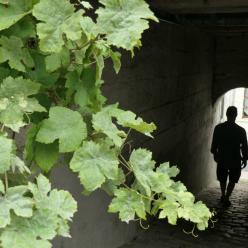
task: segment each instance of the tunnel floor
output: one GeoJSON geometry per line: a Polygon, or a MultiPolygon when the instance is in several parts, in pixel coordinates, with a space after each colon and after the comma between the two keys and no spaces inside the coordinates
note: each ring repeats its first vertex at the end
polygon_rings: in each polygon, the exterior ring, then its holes
{"type": "Polygon", "coordinates": [[[164,222],[154,222],[148,230],[143,232],[132,242],[121,247],[122,248],[171,248],[210,247],[226,248],[243,247],[243,248],[248,247],[248,170],[246,169],[243,174],[242,179],[236,187],[230,199],[233,205],[228,208],[223,208],[219,202],[220,196],[219,188],[217,184],[199,194],[198,198],[206,203],[211,209],[215,209],[217,213],[215,217],[217,221],[212,227],[212,223],[206,232],[194,232],[199,236],[196,238],[191,235],[185,234],[183,230],[189,231],[193,228],[189,223],[179,222],[177,226],[171,226],[164,222]]]}

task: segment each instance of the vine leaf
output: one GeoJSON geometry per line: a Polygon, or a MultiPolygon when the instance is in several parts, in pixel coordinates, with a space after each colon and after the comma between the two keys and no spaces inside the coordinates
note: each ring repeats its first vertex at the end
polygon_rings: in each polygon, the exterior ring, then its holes
{"type": "Polygon", "coordinates": [[[156,125],[153,123],[148,123],[144,122],[142,118],[138,117],[138,118],[135,116],[137,115],[130,111],[125,111],[118,108],[113,108],[112,112],[112,116],[117,118],[117,121],[119,125],[133,129],[148,136],[152,137],[151,134],[152,132],[156,130],[156,125]]]}
{"type": "Polygon", "coordinates": [[[4,228],[5,227],[11,223],[10,210],[13,210],[16,215],[18,216],[25,217],[27,218],[32,216],[33,212],[32,207],[33,209],[33,202],[31,198],[26,197],[22,196],[27,192],[28,188],[24,186],[15,186],[17,187],[8,188],[6,191],[6,195],[4,196],[0,196],[0,224],[0,228],[4,228]]]}
{"type": "Polygon", "coordinates": [[[41,0],[38,4],[34,6],[33,11],[33,16],[37,18],[41,23],[37,24],[37,33],[40,39],[40,48],[43,52],[54,53],[59,53],[65,43],[64,34],[68,40],[76,41],[80,39],[82,34],[82,30],[80,24],[80,20],[82,20],[83,10],[75,12],[75,8],[69,1],[65,0],[56,0],[52,1],[48,0],[41,0]]]}
{"type": "Polygon", "coordinates": [[[85,123],[83,120],[81,115],[76,111],[71,110],[67,108],[61,107],[51,107],[49,114],[49,118],[44,120],[41,125],[39,132],[37,134],[36,141],[46,144],[52,144],[55,140],[59,139],[59,151],[63,153],[64,152],[70,152],[74,151],[79,147],[81,143],[87,136],[87,128],[85,123]]]}
{"type": "Polygon", "coordinates": [[[38,82],[44,86],[46,87],[50,87],[55,84],[59,77],[59,73],[56,72],[52,73],[51,72],[49,73],[46,69],[45,59],[44,56],[41,55],[36,52],[34,52],[33,51],[32,56],[34,60],[35,66],[32,70],[30,69],[27,70],[28,74],[28,75],[30,78],[31,79],[38,82]]]}
{"type": "Polygon", "coordinates": [[[115,52],[110,49],[110,55],[113,62],[114,67],[116,74],[118,74],[121,68],[121,54],[119,52],[115,52]]]}
{"type": "Polygon", "coordinates": [[[2,247],[6,248],[10,247],[15,248],[25,248],[30,247],[49,248],[53,247],[49,241],[47,241],[52,239],[57,235],[61,235],[69,238],[69,228],[68,224],[77,209],[77,205],[75,201],[69,193],[65,191],[51,190],[51,185],[48,180],[48,179],[41,175],[39,175],[37,179],[37,184],[31,183],[25,188],[30,190],[33,196],[33,201],[30,197],[32,204],[35,204],[33,215],[28,218],[23,218],[13,215],[11,222],[1,233],[0,238],[2,247]]]}
{"type": "Polygon", "coordinates": [[[137,149],[139,150],[134,150],[131,155],[130,158],[129,162],[132,168],[135,175],[136,179],[139,183],[144,189],[146,193],[146,195],[151,196],[152,191],[151,186],[151,179],[153,176],[155,172],[153,170],[155,167],[155,163],[152,159],[152,153],[147,150],[143,149],[137,149]]]}
{"type": "Polygon", "coordinates": [[[35,112],[46,112],[45,108],[41,106],[35,98],[30,96],[37,94],[39,92],[40,86],[39,84],[27,79],[23,79],[22,77],[15,78],[9,77],[4,80],[0,86],[0,122],[6,126],[17,132],[18,132],[20,127],[24,126],[26,124],[23,120],[23,115],[35,112]]]}
{"type": "Polygon", "coordinates": [[[0,136],[0,174],[2,174],[9,170],[11,166],[12,156],[12,147],[13,145],[12,140],[2,136],[0,136]]]}
{"type": "Polygon", "coordinates": [[[119,212],[119,218],[123,221],[129,223],[129,221],[134,220],[135,218],[136,213],[138,217],[142,219],[146,219],[146,212],[145,203],[143,200],[142,196],[140,195],[135,191],[123,188],[119,188],[121,189],[116,190],[114,194],[115,194],[115,198],[113,198],[108,210],[111,213],[115,213],[119,212]]]}
{"type": "Polygon", "coordinates": [[[100,143],[100,144],[90,141],[88,142],[84,142],[82,146],[75,152],[72,159],[70,163],[70,167],[73,172],[78,172],[80,180],[86,190],[90,192],[95,190],[100,187],[107,180],[119,180],[119,174],[118,165],[119,163],[118,158],[115,150],[111,149],[108,144],[100,143]]]}
{"type": "Polygon", "coordinates": [[[58,53],[54,53],[46,57],[45,61],[46,65],[46,70],[49,72],[53,72],[57,70],[62,67],[68,67],[70,63],[70,53],[68,49],[64,48],[58,53]]]}
{"type": "Polygon", "coordinates": [[[101,7],[95,12],[98,14],[97,23],[102,34],[106,34],[108,44],[121,48],[128,50],[133,51],[134,47],[140,47],[141,43],[140,39],[143,31],[149,28],[148,19],[158,21],[158,20],[150,9],[148,5],[145,1],[135,0],[130,1],[130,0],[117,1],[115,0],[101,0],[98,1],[106,7],[101,7]]]}
{"type": "Polygon", "coordinates": [[[0,39],[0,63],[4,63],[4,62],[8,61],[9,66],[13,69],[15,69],[19,71],[24,72],[26,71],[25,66],[32,67],[34,66],[34,62],[29,52],[25,47],[24,49],[24,45],[21,39],[12,35],[10,38],[4,37],[6,36],[1,36],[0,39]]]}
{"type": "Polygon", "coordinates": [[[113,196],[115,191],[118,189],[118,185],[119,186],[125,182],[126,178],[124,173],[122,169],[120,167],[118,170],[118,174],[117,179],[113,180],[107,180],[101,187],[103,190],[111,196],[113,196]]]}
{"type": "Polygon", "coordinates": [[[16,23],[20,20],[25,16],[30,13],[30,10],[33,5],[33,4],[38,1],[15,0],[1,0],[0,5],[0,31],[6,29],[10,27],[16,23]]]}
{"type": "Polygon", "coordinates": [[[126,138],[126,133],[123,131],[119,130],[112,120],[111,112],[110,112],[112,107],[110,106],[111,107],[106,107],[101,111],[93,115],[92,124],[93,122],[93,127],[97,132],[101,132],[103,133],[112,140],[117,147],[121,147],[124,141],[125,136],[126,138]]]}
{"type": "Polygon", "coordinates": [[[37,164],[43,171],[48,172],[50,171],[58,159],[59,155],[59,149],[57,141],[50,144],[44,144],[36,142],[35,147],[35,153],[34,157],[37,164]]]}
{"type": "Polygon", "coordinates": [[[99,105],[101,107],[103,102],[101,93],[100,89],[100,85],[97,85],[96,74],[96,70],[94,67],[84,68],[80,76],[80,73],[76,71],[70,72],[66,75],[67,80],[66,82],[66,86],[68,89],[68,93],[72,95],[75,91],[74,99],[75,103],[79,105],[82,109],[88,108],[95,109],[99,109],[99,105]]]}
{"type": "Polygon", "coordinates": [[[160,220],[161,219],[168,218],[168,222],[172,225],[176,225],[178,217],[178,210],[179,204],[177,202],[173,202],[165,200],[160,206],[160,210],[161,208],[162,210],[159,215],[160,220]]]}

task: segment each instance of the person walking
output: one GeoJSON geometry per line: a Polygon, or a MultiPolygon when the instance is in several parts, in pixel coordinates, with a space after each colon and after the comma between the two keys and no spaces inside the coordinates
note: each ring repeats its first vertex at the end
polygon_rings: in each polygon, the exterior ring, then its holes
{"type": "Polygon", "coordinates": [[[248,152],[247,137],[245,129],[236,124],[235,122],[238,114],[236,106],[230,106],[227,110],[226,114],[227,118],[227,121],[216,126],[214,130],[211,151],[217,164],[217,178],[220,183],[221,193],[221,201],[226,208],[232,204],[229,199],[235,187],[235,184],[239,181],[241,174],[241,170],[246,167],[247,163],[248,156],[248,152]],[[228,186],[227,183],[227,179],[229,179],[228,186]]]}

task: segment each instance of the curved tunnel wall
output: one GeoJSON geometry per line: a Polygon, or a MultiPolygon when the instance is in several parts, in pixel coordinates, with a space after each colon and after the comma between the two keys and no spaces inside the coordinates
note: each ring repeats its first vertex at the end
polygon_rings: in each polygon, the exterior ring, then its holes
{"type": "Polygon", "coordinates": [[[216,53],[215,72],[215,76],[213,88],[213,103],[215,103],[217,99],[230,90],[241,87],[248,88],[248,34],[237,34],[235,35],[224,35],[216,37],[216,53]]]}

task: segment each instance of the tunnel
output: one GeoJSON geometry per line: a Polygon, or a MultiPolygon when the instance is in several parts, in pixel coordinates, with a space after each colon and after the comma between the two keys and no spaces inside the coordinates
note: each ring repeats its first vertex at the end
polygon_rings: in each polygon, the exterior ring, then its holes
{"type": "MultiPolygon", "coordinates": [[[[109,65],[104,73],[105,82],[104,93],[108,98],[109,103],[119,102],[122,108],[131,110],[138,114],[147,121],[153,121],[158,127],[153,139],[140,136],[132,136],[134,148],[140,146],[151,149],[155,160],[161,162],[169,161],[173,165],[177,165],[181,171],[179,179],[183,181],[191,192],[197,194],[205,190],[216,182],[216,165],[210,152],[213,131],[215,126],[223,120],[223,98],[228,91],[242,87],[248,89],[248,2],[243,0],[236,1],[218,0],[191,1],[154,0],[148,1],[159,19],[160,23],[152,23],[150,29],[144,33],[142,41],[143,45],[140,50],[136,50],[134,59],[126,52],[122,58],[123,67],[119,74],[115,74],[109,65]]],[[[135,238],[140,231],[140,227],[135,223],[127,225],[120,222],[116,216],[107,213],[107,209],[110,199],[105,193],[98,192],[86,197],[81,194],[81,185],[75,183],[76,176],[71,174],[65,167],[59,167],[52,174],[54,185],[65,188],[73,192],[79,204],[79,210],[71,232],[73,240],[59,239],[55,241],[55,247],[60,248],[76,247],[93,248],[103,248],[134,247],[152,247],[156,248],[165,247],[206,247],[200,244],[193,246],[177,246],[177,243],[166,246],[161,243],[154,243],[150,246],[144,246],[150,242],[144,239],[142,244],[124,245],[135,238]]],[[[170,236],[169,232],[162,233],[164,227],[159,224],[157,233],[163,236],[170,236]]],[[[242,201],[247,198],[242,187],[243,196],[236,201],[242,201]]],[[[206,194],[219,196],[215,191],[206,194]]]]}

